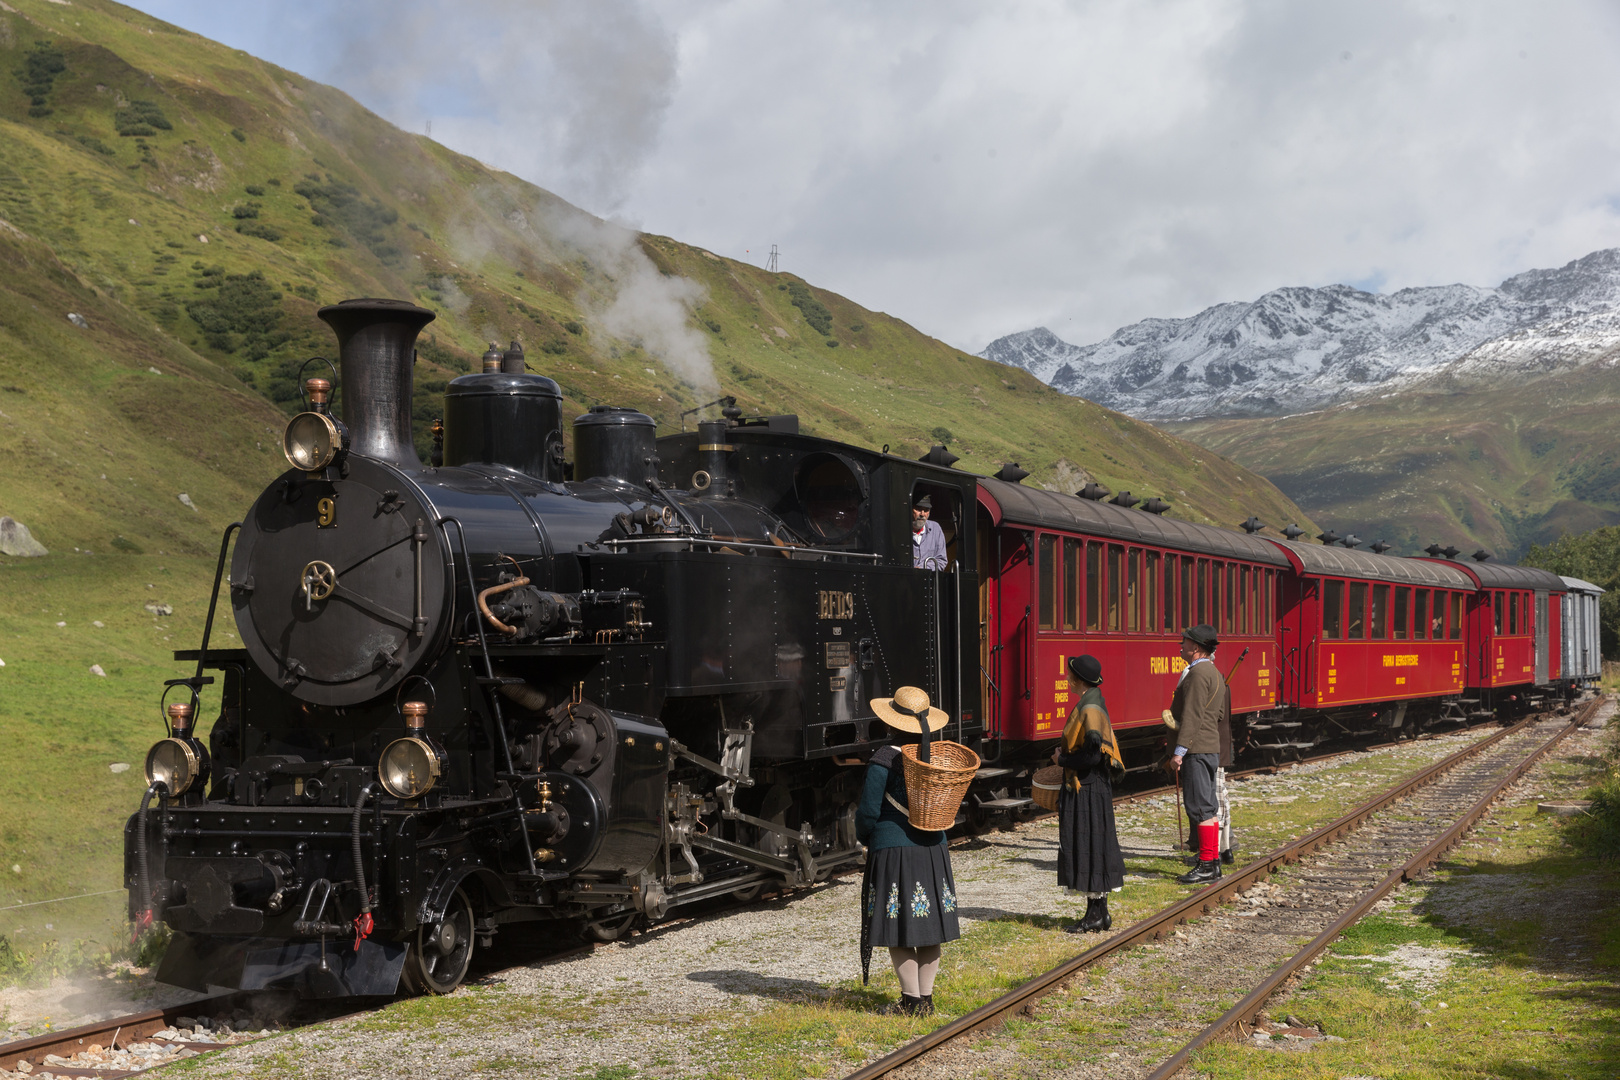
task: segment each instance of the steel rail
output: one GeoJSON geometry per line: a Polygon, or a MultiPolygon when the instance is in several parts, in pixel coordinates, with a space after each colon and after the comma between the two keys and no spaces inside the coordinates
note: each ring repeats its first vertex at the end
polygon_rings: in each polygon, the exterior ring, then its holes
{"type": "MultiPolygon", "coordinates": [[[[1249,863],[1225,877],[1121,931],[1109,939],[940,1028],[847,1075],[843,1080],[876,1080],[962,1036],[999,1025],[1014,1013],[1027,1012],[1034,1002],[1058,989],[1078,972],[1132,946],[1160,939],[1180,925],[1210,912],[1231,897],[1240,894],[1282,866],[1289,865],[1352,832],[1375,813],[1404,798],[1496,743],[1547,717],[1541,715],[1528,717],[1423,769],[1332,822],[1249,863]]],[[[1571,723],[1571,731],[1595,708],[1599,698],[1571,723]]]]}
{"type": "Polygon", "coordinates": [[[1438,861],[1486,814],[1494,802],[1555,746],[1587,720],[1603,700],[1601,696],[1511,770],[1474,803],[1470,809],[1434,841],[1386,875],[1379,883],[1361,895],[1347,911],[1275,970],[1251,992],[1148,1075],[1148,1080],[1165,1080],[1183,1070],[1194,1053],[1235,1026],[1254,1022],[1254,1015],[1281,986],[1373,908],[1379,900],[1438,861]]]}

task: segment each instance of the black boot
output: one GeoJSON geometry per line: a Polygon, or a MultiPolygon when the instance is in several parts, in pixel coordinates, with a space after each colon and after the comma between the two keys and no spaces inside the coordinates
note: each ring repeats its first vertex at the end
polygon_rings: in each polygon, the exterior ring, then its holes
{"type": "Polygon", "coordinates": [[[885,1008],[884,1012],[891,1015],[900,1015],[911,1016],[920,1015],[924,999],[920,997],[915,997],[902,993],[900,999],[885,1008]]]}
{"type": "Polygon", "coordinates": [[[1231,842],[1230,846],[1220,853],[1221,862],[1225,865],[1232,865],[1235,861],[1236,844],[1235,840],[1231,842]]]}
{"type": "Polygon", "coordinates": [[[1182,884],[1205,884],[1218,880],[1222,877],[1221,861],[1217,858],[1205,861],[1201,860],[1196,867],[1187,873],[1177,878],[1178,882],[1182,884]]]}
{"type": "Polygon", "coordinates": [[[1111,917],[1108,910],[1106,896],[1089,901],[1087,914],[1077,928],[1080,932],[1105,932],[1111,927],[1111,917]]]}
{"type": "Polygon", "coordinates": [[[1091,928],[1091,923],[1094,918],[1098,901],[1093,898],[1088,898],[1088,902],[1086,912],[1079,921],[1066,928],[1068,933],[1082,933],[1089,932],[1091,928]]]}
{"type": "Polygon", "coordinates": [[[914,1014],[918,1016],[931,1016],[936,1012],[931,993],[917,999],[919,1003],[914,1014]]]}

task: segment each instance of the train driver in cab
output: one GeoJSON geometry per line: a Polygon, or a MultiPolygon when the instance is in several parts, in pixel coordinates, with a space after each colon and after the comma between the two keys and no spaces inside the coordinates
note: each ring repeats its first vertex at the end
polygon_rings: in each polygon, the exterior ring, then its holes
{"type": "Polygon", "coordinates": [[[942,528],[939,524],[930,520],[932,506],[931,497],[925,494],[915,501],[913,511],[912,537],[915,568],[943,571],[947,569],[947,550],[942,528]]]}

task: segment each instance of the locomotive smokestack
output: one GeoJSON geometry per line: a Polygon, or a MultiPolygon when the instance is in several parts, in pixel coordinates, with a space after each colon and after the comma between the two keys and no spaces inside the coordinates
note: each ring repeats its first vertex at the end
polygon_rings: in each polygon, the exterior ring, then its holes
{"type": "Polygon", "coordinates": [[[317,315],[331,327],[338,338],[341,370],[343,418],[351,433],[350,451],[383,460],[411,471],[422,467],[412,439],[411,418],[415,341],[420,330],[435,318],[434,313],[405,301],[385,299],[352,299],[321,308],[317,315]]]}

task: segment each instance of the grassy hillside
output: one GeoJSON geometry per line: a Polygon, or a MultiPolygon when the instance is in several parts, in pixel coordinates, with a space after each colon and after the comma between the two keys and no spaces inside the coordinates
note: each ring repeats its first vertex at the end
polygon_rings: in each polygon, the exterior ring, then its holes
{"type": "Polygon", "coordinates": [[[1369,542],[1383,536],[1407,554],[1436,541],[1472,550],[1477,544],[1512,559],[1534,544],[1620,522],[1620,455],[1613,438],[1615,406],[1620,399],[1620,372],[1611,356],[1580,368],[1509,387],[1427,386],[1395,396],[1285,418],[1199,421],[1163,425],[1267,476],[1322,524],[1340,532],[1353,531],[1369,542]]]}
{"type": "MultiPolygon", "coordinates": [[[[43,559],[0,559],[0,730],[14,766],[0,773],[0,907],[117,886],[118,825],[138,797],[140,758],[155,732],[161,679],[184,673],[165,653],[196,642],[219,533],[284,466],[278,442],[301,362],[333,347],[317,306],[350,296],[408,297],[440,314],[424,337],[417,373],[419,433],[434,415],[445,381],[474,367],[488,340],[523,341],[532,368],[558,379],[575,411],[603,401],[640,407],[676,431],[680,412],[731,392],[747,411],[800,413],[806,431],[916,456],[941,440],[982,473],[1016,460],[1040,482],[1071,490],[1090,479],[1173,502],[1172,516],[1231,525],[1254,513],[1276,524],[1304,518],[1272,485],[1225,459],[1139,422],[1049,389],[1025,373],[975,358],[833,293],[662,237],[633,234],[604,223],[529,184],[387,124],[340,92],[104,0],[0,2],[0,513],[21,519],[52,553],[43,559]],[[172,617],[147,613],[148,598],[174,605],[172,617]]],[[[117,897],[53,907],[0,911],[0,934],[93,933],[117,917],[117,897]]]]}

